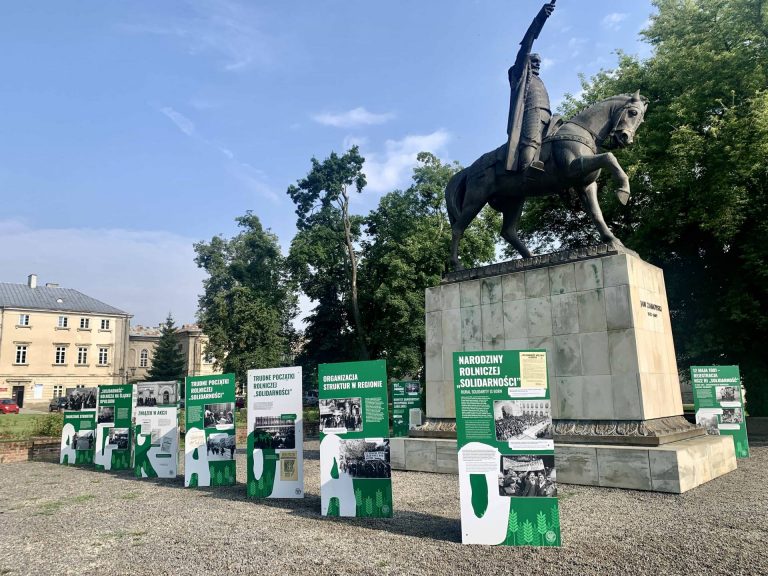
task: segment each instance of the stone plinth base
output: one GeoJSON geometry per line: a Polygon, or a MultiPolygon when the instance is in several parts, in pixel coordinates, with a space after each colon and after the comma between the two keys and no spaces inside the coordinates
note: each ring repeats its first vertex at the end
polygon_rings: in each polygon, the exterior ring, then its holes
{"type": "Polygon", "coordinates": [[[458,459],[456,443],[456,439],[414,438],[390,438],[390,461],[392,469],[401,470],[458,474],[458,459]]]}
{"type": "MultiPolygon", "coordinates": [[[[737,467],[733,442],[729,436],[702,436],[656,446],[618,446],[571,444],[557,444],[555,451],[557,478],[562,483],[674,493],[683,493],[733,470],[737,467]]],[[[415,438],[391,438],[391,467],[397,470],[458,474],[458,460],[455,440],[415,438]]]]}
{"type": "Polygon", "coordinates": [[[682,493],[734,470],[737,466],[732,438],[725,436],[702,436],[656,446],[617,446],[574,444],[557,444],[555,450],[557,478],[561,483],[675,493],[682,493]]]}

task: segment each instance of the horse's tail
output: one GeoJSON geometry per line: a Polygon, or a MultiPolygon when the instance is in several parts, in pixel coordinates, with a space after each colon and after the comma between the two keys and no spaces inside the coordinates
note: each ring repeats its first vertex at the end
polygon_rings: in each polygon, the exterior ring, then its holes
{"type": "Polygon", "coordinates": [[[466,169],[463,169],[450,178],[445,190],[446,204],[449,220],[452,226],[458,219],[463,206],[466,189],[466,169]]]}

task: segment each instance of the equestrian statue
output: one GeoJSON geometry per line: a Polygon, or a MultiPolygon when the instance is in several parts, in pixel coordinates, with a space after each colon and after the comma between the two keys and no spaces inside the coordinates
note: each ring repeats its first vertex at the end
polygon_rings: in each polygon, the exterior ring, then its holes
{"type": "Polygon", "coordinates": [[[624,247],[605,223],[597,198],[597,179],[602,169],[608,170],[618,183],[617,198],[625,205],[631,193],[628,178],[611,151],[601,151],[628,146],[633,142],[635,132],[644,119],[648,101],[638,93],[612,96],[587,108],[567,121],[552,115],[547,91],[539,76],[541,57],[531,52],[532,46],[555,7],[554,1],[543,6],[527,30],[514,63],[508,72],[511,91],[506,143],[483,156],[451,178],[445,190],[448,214],[452,229],[451,264],[454,269],[461,269],[458,253],[459,242],[465,230],[486,204],[503,214],[501,234],[525,259],[532,254],[517,236],[517,229],[526,197],[560,194],[572,189],[577,192],[585,209],[589,214],[603,241],[616,248],[624,247]]]}

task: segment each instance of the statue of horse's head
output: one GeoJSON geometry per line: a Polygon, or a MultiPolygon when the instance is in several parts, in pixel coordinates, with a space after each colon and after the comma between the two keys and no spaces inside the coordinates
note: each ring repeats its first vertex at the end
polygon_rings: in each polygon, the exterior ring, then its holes
{"type": "Polygon", "coordinates": [[[639,89],[634,94],[626,95],[626,101],[623,106],[617,108],[613,115],[614,121],[613,127],[607,136],[611,139],[611,144],[617,147],[624,147],[630,145],[633,141],[635,132],[643,121],[645,112],[647,108],[647,99],[640,95],[639,89]]]}

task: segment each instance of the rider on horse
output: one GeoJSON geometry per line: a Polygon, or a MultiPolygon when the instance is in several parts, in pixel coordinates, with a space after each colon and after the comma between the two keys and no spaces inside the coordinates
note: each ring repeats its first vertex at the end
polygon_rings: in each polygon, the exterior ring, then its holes
{"type": "Polygon", "coordinates": [[[531,176],[544,171],[543,163],[537,159],[543,135],[551,119],[550,101],[547,91],[539,76],[541,57],[537,54],[531,54],[533,42],[538,36],[548,18],[554,10],[555,0],[543,6],[529,27],[521,43],[515,62],[508,72],[511,91],[507,130],[508,138],[505,170],[519,172],[525,171],[531,176]]]}

